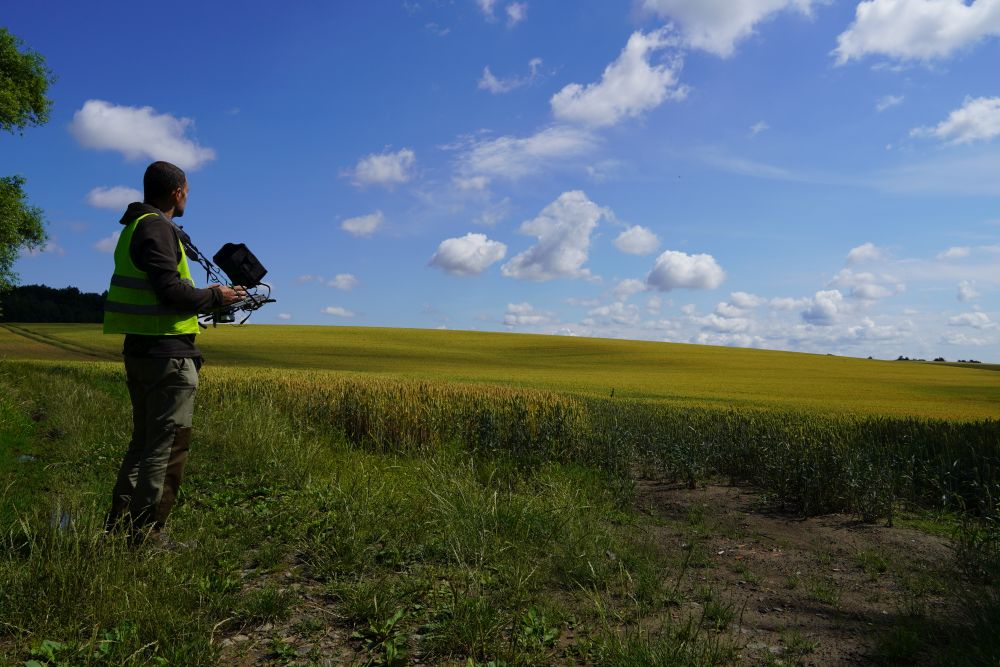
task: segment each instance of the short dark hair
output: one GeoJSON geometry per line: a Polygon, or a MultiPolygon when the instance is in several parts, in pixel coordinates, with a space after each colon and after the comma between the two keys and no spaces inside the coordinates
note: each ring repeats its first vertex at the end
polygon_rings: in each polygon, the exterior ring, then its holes
{"type": "Polygon", "coordinates": [[[173,191],[184,186],[186,182],[186,176],[183,170],[169,162],[157,161],[148,166],[143,176],[144,198],[145,203],[155,203],[162,202],[169,197],[173,191]]]}

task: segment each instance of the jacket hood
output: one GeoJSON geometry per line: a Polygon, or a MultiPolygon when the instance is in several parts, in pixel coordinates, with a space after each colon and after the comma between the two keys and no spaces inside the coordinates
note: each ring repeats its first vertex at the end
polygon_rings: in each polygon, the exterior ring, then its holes
{"type": "Polygon", "coordinates": [[[153,213],[162,216],[162,212],[158,209],[150,205],[140,202],[134,202],[129,204],[125,212],[119,222],[123,225],[127,225],[142,215],[153,213]]]}

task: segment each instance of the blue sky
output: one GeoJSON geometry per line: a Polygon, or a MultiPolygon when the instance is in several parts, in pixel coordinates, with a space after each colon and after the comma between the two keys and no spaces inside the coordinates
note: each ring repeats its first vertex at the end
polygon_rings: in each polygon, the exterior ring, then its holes
{"type": "Polygon", "coordinates": [[[183,224],[209,256],[224,242],[246,242],[268,268],[277,302],[253,316],[256,323],[333,324],[534,332],[746,346],[859,356],[1000,359],[1000,0],[667,0],[603,1],[418,0],[405,2],[197,3],[16,3],[4,9],[3,25],[43,55],[58,78],[50,124],[0,139],[0,173],[25,175],[31,201],[45,210],[52,240],[44,251],[22,256],[15,266],[23,282],[106,290],[118,218],[151,159],[168,159],[188,170],[191,193],[183,224]]]}

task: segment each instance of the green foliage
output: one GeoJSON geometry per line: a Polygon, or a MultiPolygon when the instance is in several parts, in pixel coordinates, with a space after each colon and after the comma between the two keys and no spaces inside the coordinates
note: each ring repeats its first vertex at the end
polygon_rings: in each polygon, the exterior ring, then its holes
{"type": "Polygon", "coordinates": [[[42,212],[39,208],[29,205],[23,188],[24,178],[19,176],[0,177],[0,291],[4,291],[12,286],[17,277],[12,268],[20,250],[40,248],[45,242],[46,236],[42,212]]]}
{"type": "Polygon", "coordinates": [[[49,87],[54,81],[52,73],[46,68],[44,58],[39,54],[29,48],[25,48],[23,42],[4,28],[0,28],[0,130],[11,132],[30,126],[42,125],[47,122],[52,103],[46,96],[49,87]]]}
{"type": "Polygon", "coordinates": [[[42,285],[13,286],[9,291],[0,291],[0,321],[4,320],[12,322],[82,322],[99,323],[103,321],[103,305],[106,294],[81,292],[77,287],[69,287],[58,289],[42,285]]]}

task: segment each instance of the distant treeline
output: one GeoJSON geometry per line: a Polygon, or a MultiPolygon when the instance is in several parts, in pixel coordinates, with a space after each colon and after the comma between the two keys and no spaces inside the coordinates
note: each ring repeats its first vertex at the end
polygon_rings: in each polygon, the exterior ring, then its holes
{"type": "Polygon", "coordinates": [[[0,292],[0,321],[19,322],[36,322],[99,323],[103,321],[103,307],[107,292],[101,294],[82,292],[74,286],[59,289],[41,285],[15,286],[7,291],[0,292]]]}

